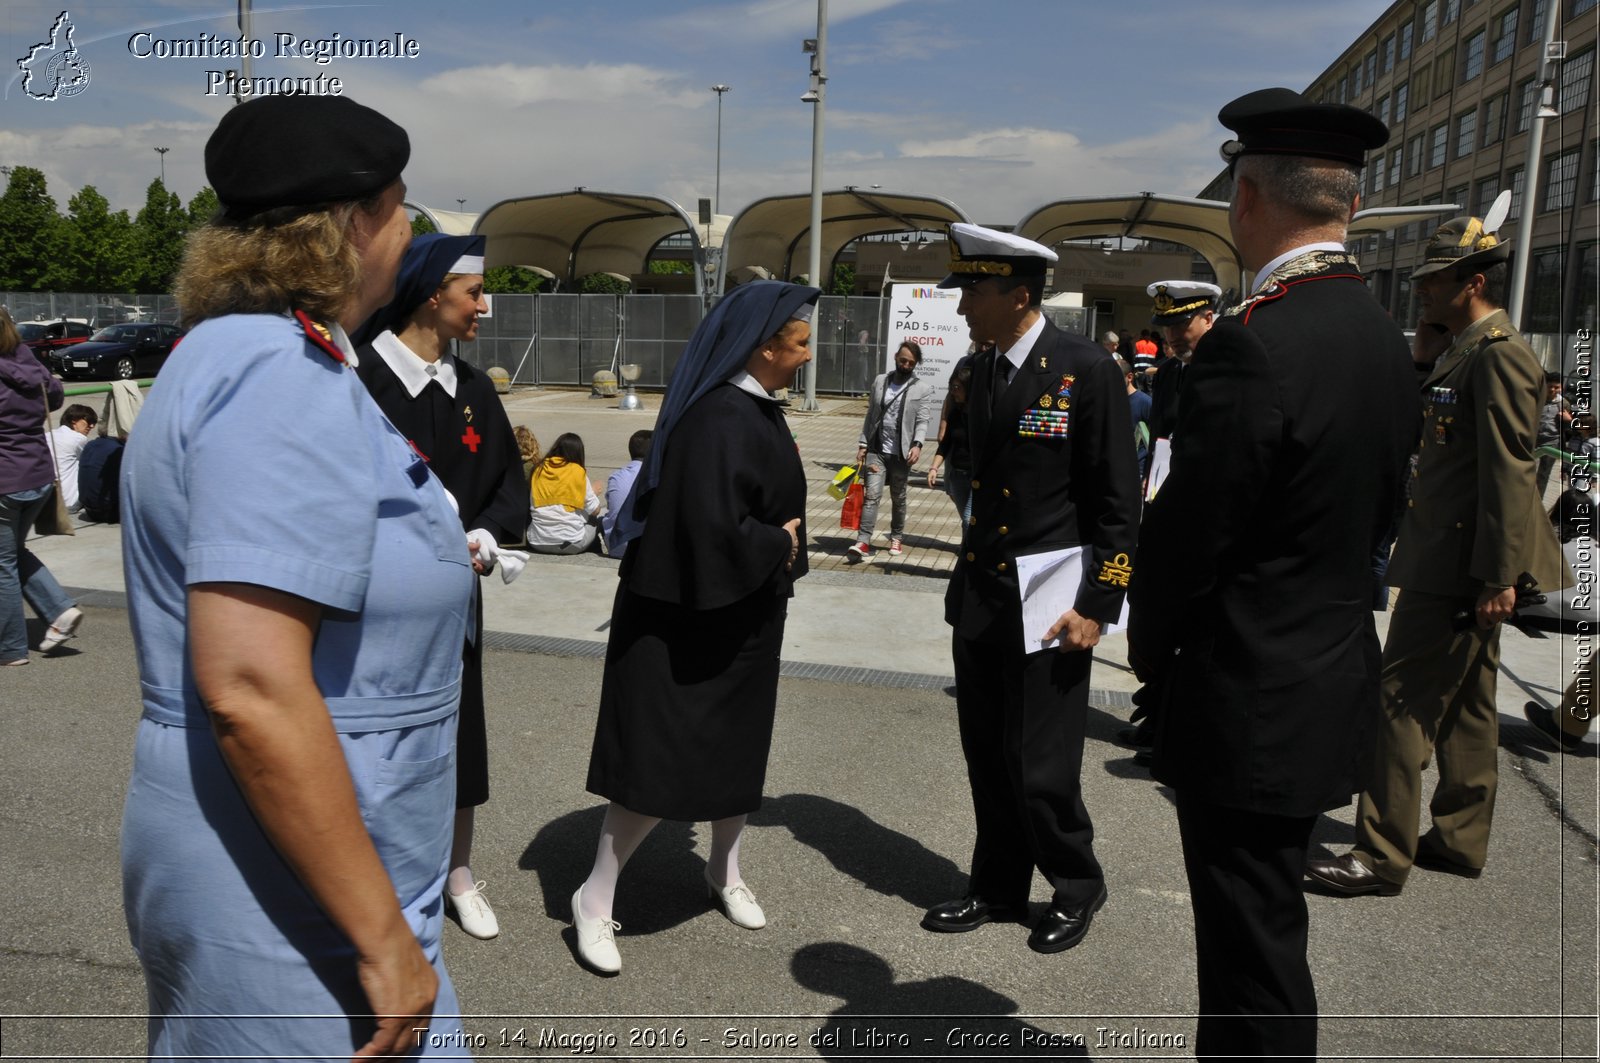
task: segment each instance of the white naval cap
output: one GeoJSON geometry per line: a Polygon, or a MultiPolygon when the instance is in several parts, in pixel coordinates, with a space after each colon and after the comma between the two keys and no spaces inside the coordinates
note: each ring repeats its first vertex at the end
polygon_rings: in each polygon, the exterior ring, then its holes
{"type": "Polygon", "coordinates": [[[947,234],[951,253],[950,274],[936,286],[943,288],[959,287],[990,277],[1043,277],[1048,265],[1058,260],[1057,254],[1043,245],[1020,236],[963,222],[950,224],[947,234]]]}
{"type": "Polygon", "coordinates": [[[1215,284],[1188,280],[1168,280],[1155,282],[1147,286],[1147,294],[1154,299],[1154,312],[1150,322],[1155,325],[1179,325],[1197,312],[1215,309],[1223,290],[1215,284]]]}

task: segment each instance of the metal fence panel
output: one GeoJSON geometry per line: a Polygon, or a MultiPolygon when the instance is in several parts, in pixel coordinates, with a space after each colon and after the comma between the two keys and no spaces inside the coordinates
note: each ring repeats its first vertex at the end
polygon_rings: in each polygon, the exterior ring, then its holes
{"type": "MultiPolygon", "coordinates": [[[[701,300],[694,295],[599,295],[558,293],[545,295],[495,294],[491,316],[480,321],[477,340],[459,345],[459,356],[481,370],[499,365],[518,383],[588,386],[597,370],[610,370],[614,361],[638,363],[643,369],[637,385],[649,389],[664,389],[682,352],[703,315],[701,300]]],[[[813,321],[813,355],[817,368],[817,391],[828,394],[863,395],[885,362],[887,301],[874,297],[823,296],[813,321]]],[[[80,293],[6,293],[2,298],[16,321],[81,318],[98,325],[130,320],[177,321],[178,309],[171,295],[80,293]]],[[[1086,336],[1092,332],[1092,311],[1080,308],[1046,310],[1060,328],[1086,336]]]]}

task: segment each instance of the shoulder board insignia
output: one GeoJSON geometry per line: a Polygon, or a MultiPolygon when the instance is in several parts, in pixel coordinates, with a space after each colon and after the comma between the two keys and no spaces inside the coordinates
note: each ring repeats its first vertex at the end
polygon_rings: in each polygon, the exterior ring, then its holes
{"type": "Polygon", "coordinates": [[[301,325],[307,340],[341,364],[346,364],[346,358],[343,352],[333,340],[332,332],[325,326],[309,317],[304,311],[298,309],[294,311],[294,319],[301,325]]]}

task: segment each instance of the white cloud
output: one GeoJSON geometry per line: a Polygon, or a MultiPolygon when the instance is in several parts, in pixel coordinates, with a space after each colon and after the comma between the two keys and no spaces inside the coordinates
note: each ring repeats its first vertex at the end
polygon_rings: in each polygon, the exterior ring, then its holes
{"type": "Polygon", "coordinates": [[[429,77],[420,84],[423,90],[487,102],[496,101],[520,107],[539,103],[628,104],[699,107],[708,103],[703,91],[689,89],[680,75],[634,63],[535,66],[504,63],[495,65],[460,68],[429,77]]]}

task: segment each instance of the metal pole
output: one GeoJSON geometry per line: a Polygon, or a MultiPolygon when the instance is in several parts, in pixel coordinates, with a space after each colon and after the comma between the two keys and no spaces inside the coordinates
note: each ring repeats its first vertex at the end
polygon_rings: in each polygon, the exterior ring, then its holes
{"type": "Polygon", "coordinates": [[[1533,221],[1536,211],[1539,173],[1545,124],[1549,119],[1543,112],[1554,112],[1553,64],[1549,57],[1565,4],[1550,3],[1546,5],[1546,22],[1539,69],[1540,96],[1532,117],[1525,174],[1522,210],[1515,243],[1507,313],[1513,326],[1522,332],[1524,297],[1531,251],[1533,221]]]}
{"type": "Polygon", "coordinates": [[[732,86],[720,83],[710,87],[712,91],[717,94],[717,113],[715,167],[715,187],[713,203],[713,224],[715,214],[719,212],[720,206],[720,167],[721,145],[722,108],[723,96],[732,86]]]}
{"type": "Polygon", "coordinates": [[[153,150],[159,154],[161,162],[161,169],[160,171],[163,188],[165,187],[164,176],[164,156],[171,149],[167,147],[155,147],[153,150]]]}
{"type": "MultiPolygon", "coordinates": [[[[821,275],[822,217],[822,171],[826,75],[825,58],[827,19],[827,0],[817,0],[818,23],[815,53],[812,62],[811,90],[814,100],[808,276],[812,284],[826,291],[821,275]]],[[[812,412],[820,408],[816,398],[816,363],[813,357],[804,367],[804,396],[800,409],[812,412]]]]}
{"type": "MultiPolygon", "coordinates": [[[[252,37],[251,26],[251,10],[252,0],[238,0],[238,21],[241,37],[245,43],[241,57],[241,81],[248,81],[252,78],[253,66],[249,42],[252,37]]],[[[235,102],[240,104],[243,100],[236,89],[235,102]]]]}

